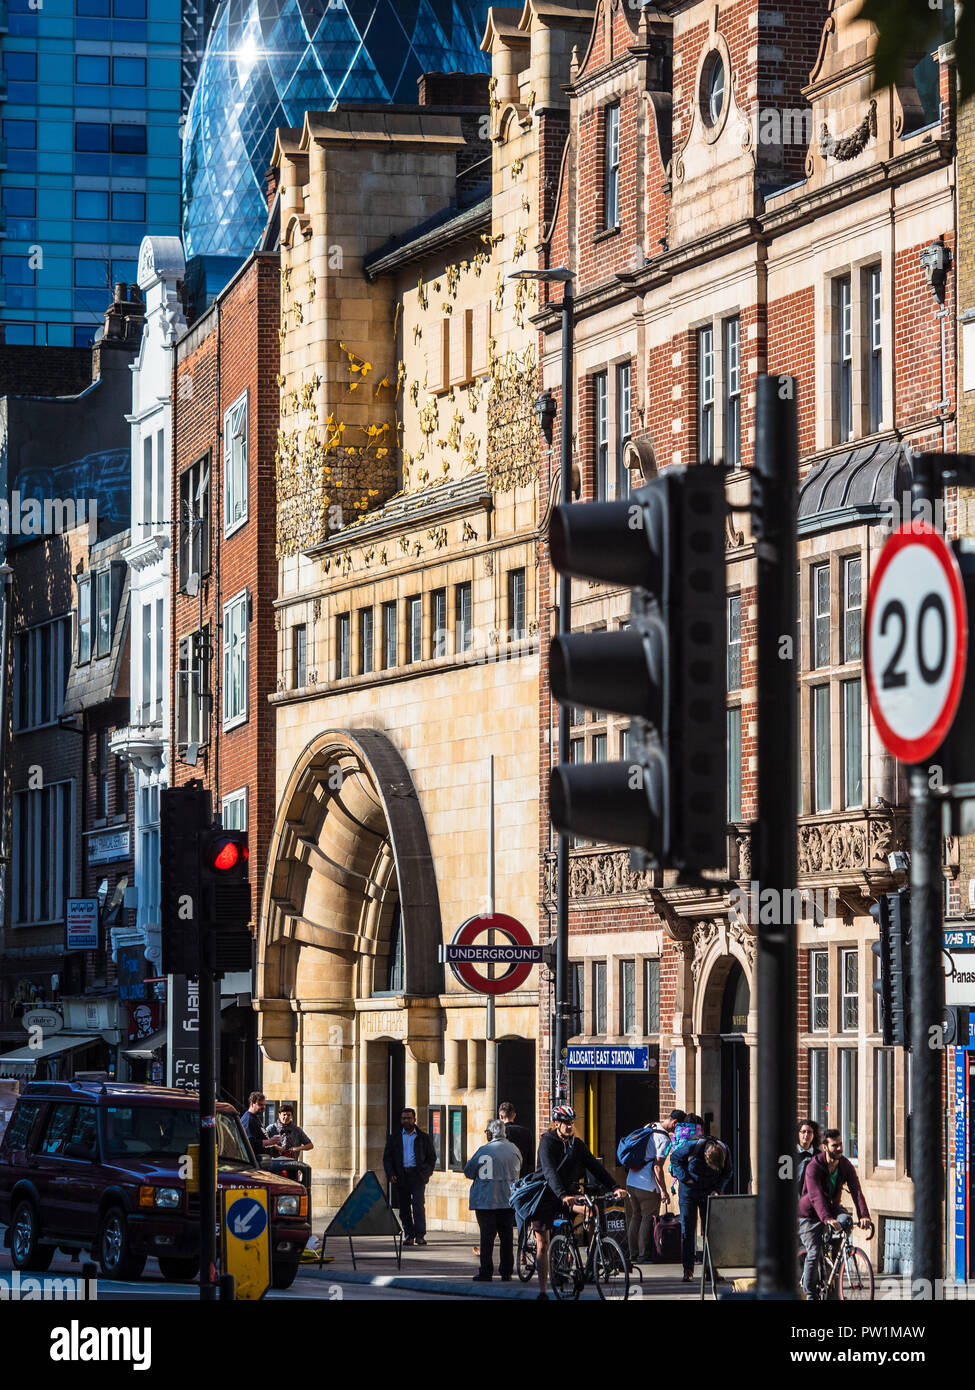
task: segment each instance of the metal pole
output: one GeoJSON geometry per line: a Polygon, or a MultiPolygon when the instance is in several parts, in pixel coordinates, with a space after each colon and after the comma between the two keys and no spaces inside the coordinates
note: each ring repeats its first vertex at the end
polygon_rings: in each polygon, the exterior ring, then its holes
{"type": "MultiPolygon", "coordinates": [[[[940,805],[932,794],[927,767],[915,765],[910,768],[911,846],[910,887],[911,911],[911,941],[910,970],[912,1082],[911,1169],[914,1191],[912,1287],[930,1296],[943,1274],[943,1223],[944,1160],[942,1146],[942,1019],[945,997],[942,958],[943,913],[942,909],[940,805]]],[[[913,455],[912,511],[921,518],[934,515],[935,492],[940,492],[940,458],[927,454],[913,455]]]]}
{"type": "Polygon", "coordinates": [[[2,605],[2,625],[0,629],[0,940],[3,936],[7,919],[7,808],[8,804],[7,789],[7,732],[10,704],[8,697],[8,642],[12,571],[5,562],[0,569],[0,601],[2,605]]]}
{"type": "MultiPolygon", "coordinates": [[[[567,835],[560,833],[557,841],[556,988],[554,1043],[555,1100],[560,1101],[567,1099],[568,1088],[564,1054],[567,1041],[568,1013],[571,1002],[568,997],[569,905],[569,844],[567,835]]],[[[561,502],[563,506],[571,504],[571,469],[573,414],[573,296],[571,282],[563,282],[562,315],[561,502]]],[[[563,573],[560,577],[559,600],[559,634],[565,634],[571,631],[571,579],[563,573]]],[[[567,761],[570,738],[570,712],[564,704],[559,707],[559,761],[567,761]]]]}
{"type": "MultiPolygon", "coordinates": [[[[493,915],[495,908],[495,813],[494,754],[489,757],[489,840],[488,863],[488,914],[493,915]]],[[[491,994],[486,995],[485,1038],[488,1042],[494,1040],[496,1032],[495,1023],[495,997],[491,994]]],[[[488,945],[494,945],[494,931],[488,931],[488,945]]],[[[493,967],[488,966],[488,976],[494,978],[493,967]]]]}
{"type": "Polygon", "coordinates": [[[200,1114],[201,1118],[199,1162],[200,1222],[200,1297],[202,1301],[215,1301],[218,1297],[219,1284],[217,1268],[216,1099],[216,1030],[219,1004],[217,994],[219,986],[213,972],[204,958],[204,941],[207,934],[201,930],[200,1009],[200,1114]]]}
{"type": "Polygon", "coordinates": [[[754,872],[762,894],[773,889],[779,908],[776,923],[758,929],[758,1035],[757,1039],[758,1129],[756,1260],[759,1298],[795,1296],[797,1211],[796,1183],[790,1166],[780,1160],[794,1155],[797,1099],[796,925],[793,919],[797,867],[796,618],[798,432],[795,378],[765,375],[757,379],[755,464],[752,492],[757,561],[758,637],[758,820],[752,827],[754,872]]]}

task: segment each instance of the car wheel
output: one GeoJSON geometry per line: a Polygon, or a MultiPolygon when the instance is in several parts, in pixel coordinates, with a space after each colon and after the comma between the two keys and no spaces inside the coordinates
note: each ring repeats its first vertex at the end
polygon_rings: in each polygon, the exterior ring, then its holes
{"type": "Polygon", "coordinates": [[[111,1207],[105,1212],[100,1225],[97,1244],[98,1259],[105,1278],[123,1280],[140,1278],[147,1256],[134,1254],[129,1251],[127,1221],[124,1211],[118,1207],[111,1207]]]}
{"type": "Polygon", "coordinates": [[[160,1271],[166,1280],[190,1280],[194,1279],[199,1269],[199,1260],[195,1257],[157,1256],[160,1271]]]}
{"type": "Polygon", "coordinates": [[[10,1247],[12,1264],[16,1269],[24,1271],[43,1271],[49,1268],[55,1252],[55,1246],[38,1244],[38,1227],[36,1211],[32,1201],[24,1199],[14,1209],[10,1229],[10,1247]]]}
{"type": "Polygon", "coordinates": [[[298,1262],[278,1262],[273,1265],[271,1282],[274,1289],[281,1290],[289,1289],[297,1275],[299,1266],[298,1262]]]}

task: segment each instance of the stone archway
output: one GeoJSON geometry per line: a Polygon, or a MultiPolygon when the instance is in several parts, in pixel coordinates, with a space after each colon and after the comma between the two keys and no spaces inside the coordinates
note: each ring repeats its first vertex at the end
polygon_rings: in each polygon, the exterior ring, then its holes
{"type": "Polygon", "coordinates": [[[316,1207],[338,1205],[358,1173],[377,1162],[377,1137],[385,1128],[385,1057],[390,1043],[405,1043],[408,1066],[441,1060],[443,1023],[439,996],[444,987],[439,957],[442,929],[436,877],[422,810],[407,766],[385,733],[372,729],[322,731],[304,748],[283,790],[270,843],[259,927],[257,981],[258,1038],[265,1060],[263,1088],[271,1098],[280,1093],[298,1096],[300,1122],[315,1143],[316,1207]],[[390,970],[397,921],[402,969],[390,970]]]}
{"type": "Polygon", "coordinates": [[[735,1190],[751,1190],[751,1159],[757,1139],[757,1088],[755,1084],[756,994],[753,938],[728,928],[723,922],[699,941],[702,948],[695,959],[695,987],[692,1011],[695,1054],[695,1090],[697,1111],[711,1120],[711,1132],[731,1144],[736,1173],[735,1190]],[[731,1010],[736,998],[742,1011],[740,1018],[731,1010]]]}

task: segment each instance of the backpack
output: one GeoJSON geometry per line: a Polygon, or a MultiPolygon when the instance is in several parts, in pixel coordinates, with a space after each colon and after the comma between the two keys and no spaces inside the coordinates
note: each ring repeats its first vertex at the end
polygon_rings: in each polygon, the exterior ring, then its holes
{"type": "Polygon", "coordinates": [[[681,1122],[675,1125],[672,1147],[704,1138],[702,1127],[698,1124],[681,1122]]]}
{"type": "Polygon", "coordinates": [[[532,1173],[516,1180],[511,1184],[510,1205],[514,1209],[519,1220],[523,1223],[533,1216],[547,1187],[547,1181],[542,1173],[532,1173]]]}
{"type": "Polygon", "coordinates": [[[670,1151],[671,1144],[669,1135],[667,1135],[667,1146],[662,1155],[656,1154],[653,1136],[658,1133],[667,1134],[657,1123],[651,1124],[631,1133],[620,1140],[617,1151],[617,1163],[631,1170],[638,1170],[646,1166],[652,1157],[665,1157],[670,1151]],[[654,1153],[650,1153],[652,1144],[654,1153]]]}
{"type": "Polygon", "coordinates": [[[803,1194],[806,1171],[815,1154],[805,1154],[800,1161],[797,1174],[798,1192],[800,1196],[803,1194]]]}

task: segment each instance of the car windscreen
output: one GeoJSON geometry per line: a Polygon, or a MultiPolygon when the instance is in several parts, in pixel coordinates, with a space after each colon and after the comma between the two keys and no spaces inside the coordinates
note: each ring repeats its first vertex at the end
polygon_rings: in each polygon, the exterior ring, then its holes
{"type": "MultiPolygon", "coordinates": [[[[200,1136],[198,1112],[191,1109],[160,1106],[114,1106],[106,1108],[106,1155],[109,1160],[120,1157],[153,1158],[178,1158],[188,1153],[189,1145],[198,1145],[200,1136]]],[[[216,1118],[220,1159],[248,1163],[252,1161],[236,1117],[220,1112],[216,1118]]]]}

